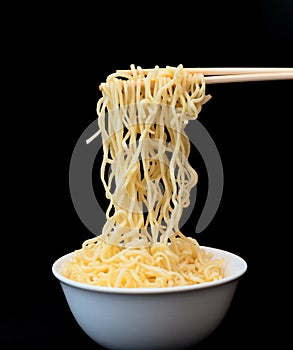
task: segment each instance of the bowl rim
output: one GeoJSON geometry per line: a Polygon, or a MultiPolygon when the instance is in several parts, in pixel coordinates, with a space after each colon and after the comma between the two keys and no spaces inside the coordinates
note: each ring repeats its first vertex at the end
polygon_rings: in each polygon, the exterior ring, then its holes
{"type": "Polygon", "coordinates": [[[67,259],[71,257],[75,253],[74,251],[66,254],[60,257],[53,263],[52,268],[52,273],[60,282],[79,289],[104,293],[127,294],[159,294],[190,291],[191,290],[196,290],[209,288],[214,287],[238,280],[247,270],[247,262],[243,258],[236,254],[229,251],[223,249],[205,246],[201,245],[201,248],[205,249],[209,252],[223,254],[231,257],[235,260],[237,260],[240,265],[240,267],[238,271],[222,279],[209,282],[205,282],[200,284],[196,284],[183,286],[165,287],[145,288],[141,287],[133,288],[109,287],[92,285],[75,281],[63,276],[58,270],[58,266],[67,259]]]}

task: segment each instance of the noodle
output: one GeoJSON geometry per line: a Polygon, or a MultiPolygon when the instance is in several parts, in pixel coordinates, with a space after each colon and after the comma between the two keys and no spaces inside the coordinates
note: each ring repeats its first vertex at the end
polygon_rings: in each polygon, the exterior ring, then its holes
{"type": "Polygon", "coordinates": [[[77,250],[63,271],[65,276],[76,281],[96,285],[114,287],[168,287],[200,283],[223,278],[223,262],[214,259],[203,250],[193,238],[184,236],[180,231],[179,224],[183,211],[190,203],[190,191],[196,185],[198,178],[196,171],[189,165],[190,142],[184,130],[189,121],[197,118],[203,104],[211,97],[205,94],[205,83],[203,74],[191,74],[183,70],[183,66],[167,67],[162,70],[157,67],[145,75],[141,68],[131,65],[131,73],[114,73],[108,76],[106,82],[101,85],[102,95],[97,104],[98,123],[103,143],[103,159],[101,167],[101,178],[109,204],[106,213],[106,222],[100,236],[84,242],[81,249],[77,250]]]}

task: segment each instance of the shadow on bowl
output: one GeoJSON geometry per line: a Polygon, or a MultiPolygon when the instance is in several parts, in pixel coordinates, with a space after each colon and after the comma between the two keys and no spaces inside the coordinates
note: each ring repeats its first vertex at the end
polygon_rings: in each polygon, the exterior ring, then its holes
{"type": "Polygon", "coordinates": [[[61,275],[61,271],[66,261],[73,253],[66,254],[55,261],[52,267],[53,274],[59,281],[70,309],[76,321],[87,335],[97,343],[108,349],[115,350],[177,350],[192,347],[210,335],[221,323],[228,310],[234,295],[239,279],[247,269],[247,263],[240,257],[230,252],[210,247],[201,247],[213,254],[214,258],[224,258],[225,277],[220,280],[194,285],[164,288],[117,288],[93,286],[73,281],[61,275]]]}

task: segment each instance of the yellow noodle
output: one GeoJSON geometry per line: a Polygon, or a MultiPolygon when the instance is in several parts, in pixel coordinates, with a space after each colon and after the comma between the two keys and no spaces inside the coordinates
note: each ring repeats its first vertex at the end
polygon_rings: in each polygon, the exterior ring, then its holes
{"type": "Polygon", "coordinates": [[[161,70],[157,68],[145,75],[142,69],[131,64],[131,73],[114,73],[108,76],[105,83],[101,84],[102,95],[97,104],[98,123],[103,141],[103,159],[101,167],[101,178],[109,204],[106,213],[106,221],[100,236],[85,241],[80,249],[76,251],[64,269],[64,276],[80,282],[107,287],[142,288],[169,287],[201,283],[224,278],[223,261],[214,259],[203,250],[195,239],[183,235],[179,228],[179,222],[183,211],[189,204],[190,191],[198,181],[197,172],[189,165],[190,142],[184,130],[188,122],[197,118],[203,104],[211,97],[205,94],[205,83],[203,74],[192,74],[185,72],[182,65],[161,70]]]}

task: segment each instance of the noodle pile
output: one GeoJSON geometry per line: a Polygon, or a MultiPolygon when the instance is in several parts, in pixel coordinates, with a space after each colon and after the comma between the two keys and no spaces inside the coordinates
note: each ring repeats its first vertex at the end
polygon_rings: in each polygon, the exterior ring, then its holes
{"type": "Polygon", "coordinates": [[[195,239],[185,236],[180,232],[179,225],[183,210],[190,204],[190,191],[196,185],[198,178],[196,171],[189,165],[190,142],[184,130],[189,121],[197,118],[203,104],[211,97],[205,94],[205,83],[203,74],[191,74],[183,70],[183,65],[162,69],[158,67],[146,74],[141,68],[131,65],[131,73],[115,73],[108,76],[106,82],[100,85],[102,95],[97,104],[98,123],[103,143],[103,159],[101,167],[101,178],[109,204],[106,213],[106,222],[100,236],[84,242],[81,249],[76,251],[64,270],[65,276],[76,281],[95,285],[115,287],[168,287],[200,283],[223,278],[222,261],[214,260],[200,247],[195,239]]]}

